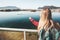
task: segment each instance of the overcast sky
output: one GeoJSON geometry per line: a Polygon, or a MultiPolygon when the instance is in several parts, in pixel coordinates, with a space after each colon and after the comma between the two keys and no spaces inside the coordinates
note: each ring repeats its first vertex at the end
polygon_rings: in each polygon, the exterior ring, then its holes
{"type": "Polygon", "coordinates": [[[26,8],[31,9],[29,8],[37,9],[39,7],[46,6],[44,5],[49,5],[60,6],[60,0],[0,0],[0,7],[7,6],[16,6],[23,9],[26,8]]]}

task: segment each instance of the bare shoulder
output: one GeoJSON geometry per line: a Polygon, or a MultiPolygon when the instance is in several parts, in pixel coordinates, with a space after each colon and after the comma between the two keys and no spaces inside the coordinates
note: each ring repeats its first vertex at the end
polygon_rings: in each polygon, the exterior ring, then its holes
{"type": "Polygon", "coordinates": [[[53,22],[56,24],[54,25],[60,26],[60,24],[57,22],[53,22]]]}
{"type": "Polygon", "coordinates": [[[54,22],[55,28],[58,28],[56,29],[60,30],[60,24],[58,22],[54,22]]]}
{"type": "Polygon", "coordinates": [[[52,26],[57,29],[60,30],[60,24],[59,23],[52,20],[50,20],[52,26]]]}

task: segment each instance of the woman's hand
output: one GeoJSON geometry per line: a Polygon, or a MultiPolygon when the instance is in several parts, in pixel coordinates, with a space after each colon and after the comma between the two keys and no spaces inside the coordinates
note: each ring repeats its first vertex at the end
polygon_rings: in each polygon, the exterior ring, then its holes
{"type": "Polygon", "coordinates": [[[31,17],[28,18],[31,19],[31,17]]]}
{"type": "Polygon", "coordinates": [[[29,19],[30,21],[34,21],[34,18],[33,20],[30,16],[29,19]]]}

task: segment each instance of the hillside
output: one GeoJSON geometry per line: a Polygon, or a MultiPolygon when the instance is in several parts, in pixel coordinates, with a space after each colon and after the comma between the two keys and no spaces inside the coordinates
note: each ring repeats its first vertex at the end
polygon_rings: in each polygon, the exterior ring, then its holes
{"type": "Polygon", "coordinates": [[[45,6],[41,7],[38,7],[38,9],[48,8],[51,9],[60,9],[60,7],[52,6],[45,6]]]}

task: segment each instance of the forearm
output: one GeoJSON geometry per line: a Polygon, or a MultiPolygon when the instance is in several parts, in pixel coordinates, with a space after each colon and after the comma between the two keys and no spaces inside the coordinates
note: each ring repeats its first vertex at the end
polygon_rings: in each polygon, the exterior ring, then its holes
{"type": "Polygon", "coordinates": [[[30,20],[32,23],[33,24],[37,27],[39,22],[38,22],[32,18],[30,18],[30,20]]]}

